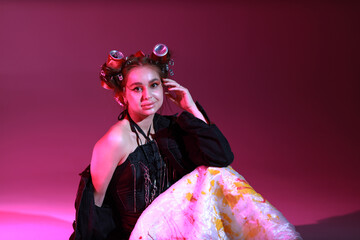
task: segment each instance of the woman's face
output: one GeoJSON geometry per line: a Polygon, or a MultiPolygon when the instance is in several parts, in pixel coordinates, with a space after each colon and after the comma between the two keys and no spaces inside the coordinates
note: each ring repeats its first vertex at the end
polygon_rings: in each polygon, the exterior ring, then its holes
{"type": "Polygon", "coordinates": [[[154,67],[145,65],[146,66],[139,66],[131,69],[126,78],[126,85],[124,95],[124,100],[128,107],[128,111],[133,117],[140,118],[144,118],[148,116],[156,113],[162,105],[163,101],[163,88],[160,76],[154,67]]]}

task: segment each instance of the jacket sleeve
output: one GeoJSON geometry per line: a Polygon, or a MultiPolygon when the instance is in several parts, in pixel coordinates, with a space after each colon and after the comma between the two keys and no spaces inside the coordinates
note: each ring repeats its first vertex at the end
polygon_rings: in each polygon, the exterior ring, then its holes
{"type": "Polygon", "coordinates": [[[176,120],[176,124],[179,128],[177,133],[181,136],[185,158],[183,159],[189,159],[195,166],[206,165],[204,166],[225,167],[233,162],[234,156],[227,140],[215,124],[211,123],[207,115],[204,110],[198,102],[195,102],[198,108],[208,122],[208,124],[197,118],[189,112],[184,111],[176,120]]]}
{"type": "Polygon", "coordinates": [[[92,184],[90,172],[90,166],[88,166],[85,171],[81,173],[81,179],[79,185],[75,202],[76,215],[76,219],[73,224],[74,231],[69,239],[72,240],[101,240],[105,239],[108,235],[115,227],[115,223],[112,217],[112,212],[111,208],[105,207],[99,207],[95,205],[94,200],[94,188],[92,184]]]}

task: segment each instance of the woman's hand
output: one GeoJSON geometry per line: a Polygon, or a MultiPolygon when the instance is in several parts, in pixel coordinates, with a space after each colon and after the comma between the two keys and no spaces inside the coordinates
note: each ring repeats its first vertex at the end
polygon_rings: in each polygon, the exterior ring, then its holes
{"type": "Polygon", "coordinates": [[[182,86],[175,81],[171,79],[167,79],[165,78],[164,77],[163,82],[166,88],[165,95],[173,102],[178,106],[183,109],[183,110],[188,111],[193,108],[196,107],[195,103],[192,98],[188,89],[182,86]]]}
{"type": "Polygon", "coordinates": [[[165,94],[169,99],[182,109],[191,113],[196,117],[206,122],[206,121],[202,114],[198,109],[195,103],[192,98],[190,93],[188,89],[182,86],[175,81],[171,79],[164,78],[163,81],[164,85],[166,89],[165,94]]]}

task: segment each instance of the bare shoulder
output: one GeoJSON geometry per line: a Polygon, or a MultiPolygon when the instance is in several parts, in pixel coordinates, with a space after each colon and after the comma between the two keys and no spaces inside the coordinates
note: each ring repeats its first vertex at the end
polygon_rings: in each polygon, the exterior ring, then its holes
{"type": "Polygon", "coordinates": [[[101,206],[107,188],[113,174],[118,164],[124,161],[125,158],[128,151],[127,147],[128,129],[128,125],[127,121],[120,121],[112,126],[104,136],[96,143],[94,147],[90,166],[90,170],[93,183],[95,190],[94,196],[96,205],[101,206]]]}
{"type": "Polygon", "coordinates": [[[98,155],[103,156],[98,158],[96,157],[91,160],[93,164],[93,160],[98,161],[104,161],[115,160],[117,166],[118,161],[120,161],[123,155],[125,155],[127,151],[128,133],[129,126],[127,121],[122,120],[113,125],[102,138],[101,137],[95,145],[93,155],[98,155]]]}
{"type": "Polygon", "coordinates": [[[100,145],[105,145],[106,147],[115,148],[122,147],[125,143],[127,140],[128,125],[127,121],[123,120],[122,120],[113,125],[101,139],[97,142],[95,146],[100,145]]]}

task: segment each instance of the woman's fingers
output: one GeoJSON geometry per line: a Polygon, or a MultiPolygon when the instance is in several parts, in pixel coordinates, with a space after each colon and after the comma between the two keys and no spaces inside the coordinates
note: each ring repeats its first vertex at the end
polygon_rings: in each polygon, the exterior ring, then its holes
{"type": "Polygon", "coordinates": [[[171,79],[168,79],[164,78],[163,81],[164,84],[167,85],[181,85],[175,81],[171,79]]]}
{"type": "Polygon", "coordinates": [[[163,78],[162,80],[168,82],[177,82],[175,80],[167,78],[163,78]]]}
{"type": "Polygon", "coordinates": [[[175,81],[171,79],[164,79],[163,78],[164,84],[167,88],[168,90],[172,91],[176,91],[176,90],[180,91],[187,90],[186,88],[182,86],[178,83],[175,81]]]}
{"type": "Polygon", "coordinates": [[[184,87],[179,84],[173,80],[169,79],[163,79],[167,81],[164,81],[164,85],[166,86],[167,90],[173,92],[178,95],[178,91],[183,92],[183,94],[187,94],[186,93],[188,90],[184,87]]]}
{"type": "Polygon", "coordinates": [[[164,86],[169,89],[170,88],[176,87],[180,87],[180,85],[176,83],[165,83],[164,86]]]}
{"type": "Polygon", "coordinates": [[[171,79],[163,79],[164,86],[165,86],[168,92],[165,92],[166,96],[177,105],[186,110],[193,106],[195,104],[187,88],[184,87],[175,81],[171,79]]]}
{"type": "Polygon", "coordinates": [[[165,93],[165,94],[168,98],[174,102],[176,102],[176,100],[170,93],[166,92],[165,93]]]}
{"type": "Polygon", "coordinates": [[[168,90],[173,91],[183,91],[187,89],[181,86],[178,87],[174,87],[168,88],[168,90]]]}
{"type": "Polygon", "coordinates": [[[180,107],[181,107],[180,103],[176,100],[177,99],[173,97],[170,93],[166,92],[165,93],[166,97],[171,100],[174,104],[180,107]]]}

